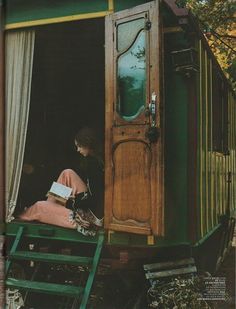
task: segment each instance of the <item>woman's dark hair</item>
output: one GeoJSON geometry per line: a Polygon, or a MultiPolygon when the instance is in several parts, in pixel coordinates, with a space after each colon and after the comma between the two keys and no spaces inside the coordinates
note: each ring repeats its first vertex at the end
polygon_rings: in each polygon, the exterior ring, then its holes
{"type": "Polygon", "coordinates": [[[92,129],[88,127],[83,127],[83,128],[79,130],[75,137],[75,139],[76,143],[80,146],[89,148],[92,152],[92,153],[97,154],[99,151],[99,146],[97,137],[93,129],[92,129]]]}
{"type": "Polygon", "coordinates": [[[103,155],[104,157],[103,151],[101,147],[102,143],[98,138],[97,135],[94,130],[88,127],[83,127],[83,128],[79,130],[75,137],[75,142],[76,142],[78,146],[86,147],[90,149],[90,156],[85,158],[81,156],[81,159],[79,163],[79,168],[82,170],[88,170],[88,162],[87,160],[92,157],[95,159],[98,164],[98,167],[102,170],[100,171],[104,171],[104,162],[103,155]]]}

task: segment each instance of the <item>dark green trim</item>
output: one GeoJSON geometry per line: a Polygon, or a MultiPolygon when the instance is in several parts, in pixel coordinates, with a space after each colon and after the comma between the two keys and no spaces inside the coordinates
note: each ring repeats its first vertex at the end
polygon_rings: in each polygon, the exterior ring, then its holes
{"type": "Polygon", "coordinates": [[[108,0],[101,0],[77,1],[69,0],[65,1],[61,0],[39,0],[35,1],[29,0],[17,0],[19,1],[11,0],[6,0],[6,24],[17,23],[42,19],[47,19],[52,18],[69,16],[73,15],[91,13],[103,11],[108,11],[108,0]]]}
{"type": "Polygon", "coordinates": [[[127,9],[140,5],[151,1],[139,0],[114,0],[114,11],[116,12],[127,9]]]}
{"type": "Polygon", "coordinates": [[[160,248],[176,246],[189,246],[190,244],[189,242],[183,241],[179,241],[172,239],[167,239],[159,237],[154,237],[154,244],[148,244],[148,236],[146,235],[141,235],[128,233],[118,232],[109,232],[108,240],[107,244],[109,245],[120,246],[127,246],[131,248],[139,247],[144,248],[160,248]]]}
{"type": "MultiPolygon", "coordinates": [[[[31,223],[23,222],[16,222],[6,223],[6,236],[16,237],[16,236],[20,226],[24,226],[24,237],[35,239],[43,239],[62,241],[70,241],[80,243],[86,243],[97,244],[98,239],[99,235],[92,237],[84,236],[76,231],[60,227],[45,224],[29,222],[31,223]]],[[[184,241],[180,241],[172,239],[167,239],[159,237],[154,237],[154,245],[149,245],[147,235],[142,235],[120,232],[111,232],[109,238],[108,245],[118,245],[134,247],[163,247],[183,245],[189,245],[189,243],[184,241]]]]}

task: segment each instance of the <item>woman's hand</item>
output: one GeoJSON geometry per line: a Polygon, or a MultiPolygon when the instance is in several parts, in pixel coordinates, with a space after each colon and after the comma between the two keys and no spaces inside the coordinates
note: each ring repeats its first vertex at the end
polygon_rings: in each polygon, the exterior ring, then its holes
{"type": "Polygon", "coordinates": [[[71,196],[70,196],[68,200],[67,199],[65,207],[71,210],[74,210],[75,198],[71,196]]]}

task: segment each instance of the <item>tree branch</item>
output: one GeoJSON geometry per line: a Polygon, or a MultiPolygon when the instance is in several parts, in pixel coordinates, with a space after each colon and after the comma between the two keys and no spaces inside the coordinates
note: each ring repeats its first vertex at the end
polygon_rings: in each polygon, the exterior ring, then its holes
{"type": "Polygon", "coordinates": [[[222,35],[218,33],[217,33],[219,36],[223,38],[223,37],[226,38],[232,39],[236,39],[236,36],[232,35],[224,35],[226,34],[222,35]]]}

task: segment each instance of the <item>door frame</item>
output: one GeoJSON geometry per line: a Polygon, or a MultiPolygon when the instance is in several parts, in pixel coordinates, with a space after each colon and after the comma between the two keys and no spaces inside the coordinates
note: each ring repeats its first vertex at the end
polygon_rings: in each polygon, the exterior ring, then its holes
{"type": "Polygon", "coordinates": [[[160,29],[160,22],[158,18],[159,10],[159,1],[155,1],[143,4],[136,7],[108,15],[105,19],[105,102],[105,163],[105,203],[104,207],[105,217],[104,223],[106,229],[144,234],[151,234],[160,236],[164,236],[164,112],[162,96],[162,90],[160,76],[163,72],[162,62],[160,60],[162,53],[162,35],[160,29]],[[152,175],[151,189],[152,201],[151,211],[150,230],[138,227],[134,228],[127,227],[123,228],[111,223],[112,213],[112,203],[113,189],[111,188],[113,183],[112,170],[112,164],[113,138],[114,112],[116,88],[114,49],[114,26],[115,20],[123,17],[132,12],[132,15],[139,14],[150,9],[150,20],[157,21],[157,26],[152,25],[152,35],[150,35],[150,59],[154,59],[154,62],[150,64],[151,75],[150,73],[149,103],[151,100],[151,94],[154,92],[158,94],[158,111],[156,115],[156,124],[159,130],[160,135],[156,147],[154,161],[156,168],[152,175]]]}

